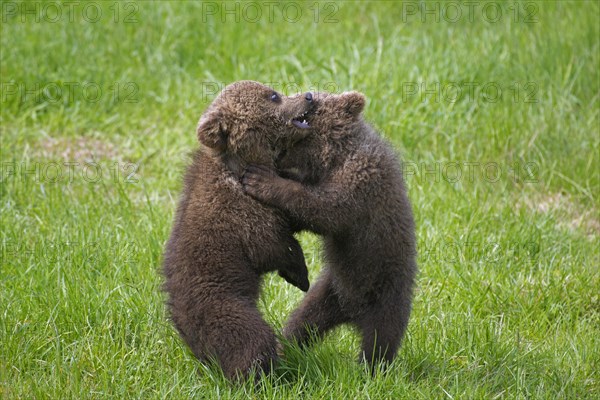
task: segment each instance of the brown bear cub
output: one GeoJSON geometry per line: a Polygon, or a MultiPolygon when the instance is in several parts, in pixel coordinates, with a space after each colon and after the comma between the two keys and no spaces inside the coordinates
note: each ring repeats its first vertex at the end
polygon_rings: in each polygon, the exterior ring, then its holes
{"type": "Polygon", "coordinates": [[[288,98],[257,82],[241,81],[227,86],[203,114],[199,122],[197,133],[201,145],[185,175],[183,192],[177,211],[173,228],[164,256],[165,289],[168,294],[168,307],[174,324],[195,355],[202,361],[217,360],[228,378],[245,377],[255,368],[267,372],[276,357],[276,338],[273,331],[262,318],[256,305],[263,273],[276,270],[289,282],[306,291],[309,285],[307,271],[302,250],[283,211],[264,204],[244,194],[240,180],[247,163],[273,167],[274,159],[308,132],[297,122],[313,107],[312,96],[288,98]]]}
{"type": "Polygon", "coordinates": [[[417,269],[416,258],[415,229],[411,207],[403,181],[401,167],[394,151],[361,116],[365,101],[364,95],[356,92],[349,92],[338,95],[315,94],[316,108],[307,116],[305,125],[311,126],[311,134],[286,152],[276,163],[282,177],[269,168],[258,166],[249,166],[243,178],[244,187],[247,193],[264,202],[286,211],[300,226],[324,236],[326,265],[320,277],[291,316],[284,329],[284,337],[306,344],[312,336],[319,336],[341,324],[348,323],[357,327],[362,335],[362,359],[374,366],[379,361],[391,361],[395,355],[407,326],[411,309],[413,286],[417,269]]]}

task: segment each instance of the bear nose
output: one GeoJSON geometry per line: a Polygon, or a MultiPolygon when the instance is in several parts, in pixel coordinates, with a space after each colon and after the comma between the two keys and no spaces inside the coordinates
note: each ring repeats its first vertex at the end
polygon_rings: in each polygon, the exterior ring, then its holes
{"type": "Polygon", "coordinates": [[[305,96],[305,98],[308,102],[312,102],[313,100],[313,96],[311,92],[307,92],[305,96]]]}

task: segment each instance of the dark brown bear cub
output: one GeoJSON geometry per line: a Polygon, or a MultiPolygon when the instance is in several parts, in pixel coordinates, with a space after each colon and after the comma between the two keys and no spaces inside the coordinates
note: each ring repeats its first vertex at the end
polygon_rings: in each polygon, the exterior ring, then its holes
{"type": "Polygon", "coordinates": [[[185,341],[200,360],[216,359],[228,378],[246,377],[254,367],[267,372],[276,357],[276,338],[273,331],[262,318],[256,305],[263,273],[276,270],[287,280],[304,291],[308,290],[307,272],[302,251],[283,212],[260,202],[244,194],[240,180],[247,163],[273,166],[273,161],[283,150],[308,133],[294,122],[312,108],[311,96],[288,98],[261,84],[243,80],[226,87],[205,112],[199,122],[197,133],[202,146],[196,153],[185,175],[183,192],[177,211],[171,236],[167,244],[164,259],[165,289],[168,294],[168,305],[172,320],[185,341]]]}
{"type": "Polygon", "coordinates": [[[411,310],[412,292],[417,267],[413,215],[406,192],[398,159],[393,150],[360,116],[365,103],[364,96],[356,91],[337,95],[315,94],[316,108],[307,117],[307,124],[312,128],[310,135],[288,151],[276,164],[283,175],[297,180],[286,179],[277,175],[269,168],[250,166],[243,179],[246,192],[264,202],[284,210],[302,226],[314,232],[324,235],[326,266],[320,277],[291,316],[284,329],[284,335],[303,344],[307,342],[312,334],[320,335],[340,324],[347,323],[355,325],[362,334],[362,358],[373,365],[380,360],[391,361],[395,355],[407,326],[411,310]]]}

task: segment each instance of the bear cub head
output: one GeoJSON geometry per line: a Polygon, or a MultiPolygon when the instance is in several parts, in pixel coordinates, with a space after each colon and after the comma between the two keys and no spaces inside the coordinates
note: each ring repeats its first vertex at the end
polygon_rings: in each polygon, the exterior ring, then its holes
{"type": "Polygon", "coordinates": [[[279,94],[273,89],[255,81],[239,81],[225,87],[200,118],[197,130],[198,138],[202,145],[211,150],[214,155],[223,155],[232,156],[244,163],[264,164],[272,166],[274,160],[288,147],[305,137],[308,133],[308,126],[304,119],[314,108],[313,94],[307,93],[290,97],[279,94]]]}
{"type": "Polygon", "coordinates": [[[304,117],[304,122],[309,128],[309,134],[294,145],[281,151],[276,160],[276,166],[280,174],[285,177],[306,183],[314,184],[320,180],[326,172],[330,170],[337,158],[342,157],[345,153],[341,148],[345,147],[347,141],[352,141],[362,131],[361,126],[363,122],[361,114],[365,106],[366,100],[364,94],[354,91],[337,94],[333,94],[322,92],[313,94],[312,98],[314,105],[304,117]]]}

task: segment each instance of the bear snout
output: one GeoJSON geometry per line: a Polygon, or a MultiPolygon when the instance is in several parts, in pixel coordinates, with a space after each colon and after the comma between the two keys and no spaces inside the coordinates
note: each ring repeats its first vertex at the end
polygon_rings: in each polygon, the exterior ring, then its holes
{"type": "Polygon", "coordinates": [[[313,100],[313,94],[311,92],[307,92],[305,95],[305,99],[309,102],[312,102],[313,100]]]}

